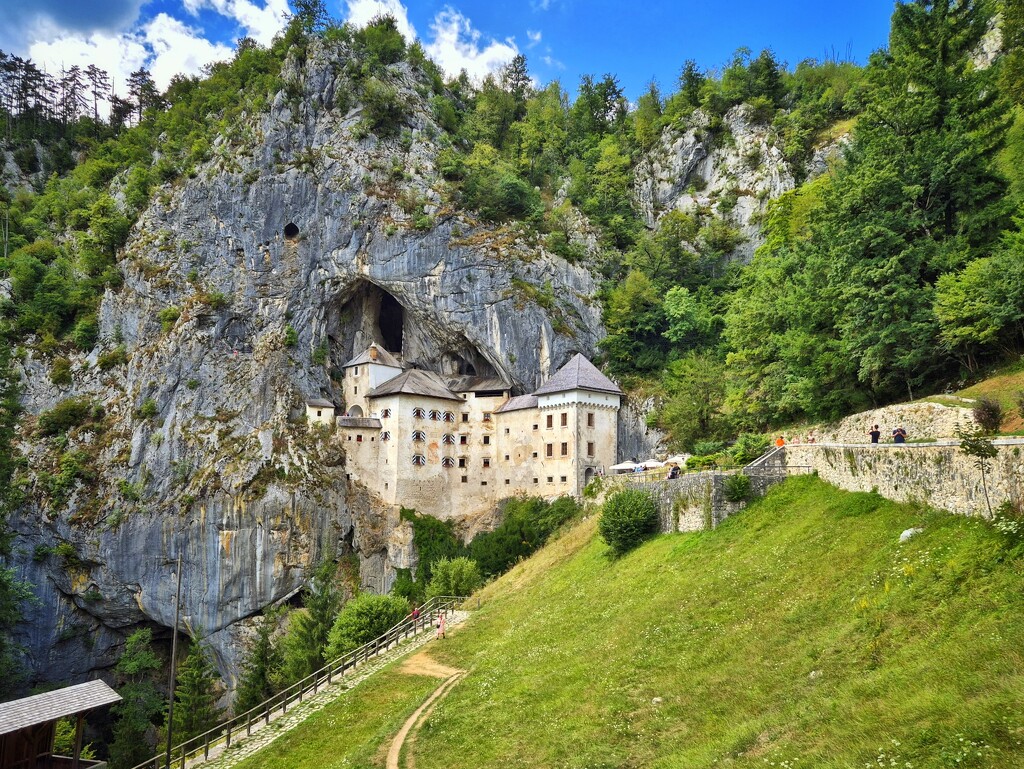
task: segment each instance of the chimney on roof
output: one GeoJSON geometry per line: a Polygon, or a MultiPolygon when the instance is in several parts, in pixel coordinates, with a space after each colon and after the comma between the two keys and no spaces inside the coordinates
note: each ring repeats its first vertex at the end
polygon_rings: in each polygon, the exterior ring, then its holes
{"type": "Polygon", "coordinates": [[[369,352],[369,356],[370,360],[374,361],[378,360],[378,349],[375,343],[370,345],[369,352]]]}

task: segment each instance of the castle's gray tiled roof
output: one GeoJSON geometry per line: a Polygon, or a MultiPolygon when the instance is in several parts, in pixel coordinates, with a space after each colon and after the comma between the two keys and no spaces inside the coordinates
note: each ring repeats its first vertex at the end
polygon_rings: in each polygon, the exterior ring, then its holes
{"type": "Polygon", "coordinates": [[[408,394],[447,400],[453,400],[462,402],[462,398],[452,392],[436,372],[412,369],[404,372],[373,389],[366,397],[375,398],[387,395],[402,394],[408,394]]]}
{"type": "Polygon", "coordinates": [[[28,727],[84,712],[120,701],[121,697],[103,681],[96,680],[4,703],[0,708],[0,735],[11,733],[28,727]]]}
{"type": "Polygon", "coordinates": [[[449,388],[456,393],[486,391],[498,391],[509,390],[511,386],[499,378],[495,377],[467,376],[459,376],[461,377],[449,379],[447,383],[449,388]]]}
{"type": "Polygon", "coordinates": [[[353,428],[380,429],[382,425],[378,418],[370,417],[357,417],[343,416],[336,418],[336,423],[338,427],[353,428]]]}
{"type": "Polygon", "coordinates": [[[550,394],[575,390],[584,390],[622,394],[622,390],[596,368],[590,361],[580,354],[576,354],[569,362],[555,373],[552,377],[533,393],[533,395],[550,394]]]}
{"type": "Polygon", "coordinates": [[[511,398],[498,408],[495,413],[504,413],[521,410],[536,408],[538,404],[538,398],[534,395],[522,395],[511,398]]]}
{"type": "Polygon", "coordinates": [[[403,368],[402,364],[393,354],[375,344],[344,364],[342,368],[348,368],[353,366],[373,363],[396,368],[403,368]],[[377,352],[377,357],[375,361],[371,356],[371,348],[375,348],[377,352]]]}
{"type": "Polygon", "coordinates": [[[323,399],[306,399],[306,405],[315,408],[336,408],[334,403],[330,401],[323,399]]]}

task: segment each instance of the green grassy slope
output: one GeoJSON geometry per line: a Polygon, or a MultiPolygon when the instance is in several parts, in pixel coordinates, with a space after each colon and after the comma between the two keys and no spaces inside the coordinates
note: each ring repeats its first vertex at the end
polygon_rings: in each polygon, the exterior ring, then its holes
{"type": "Polygon", "coordinates": [[[366,769],[383,766],[392,737],[406,720],[440,683],[439,679],[426,676],[412,676],[399,672],[396,665],[391,665],[358,685],[350,692],[335,700],[263,749],[238,764],[238,769],[366,769]]]}
{"type": "Polygon", "coordinates": [[[619,561],[609,561],[591,519],[486,589],[483,608],[464,629],[429,648],[442,661],[472,672],[437,709],[413,746],[416,769],[499,767],[954,767],[1024,767],[1024,558],[985,523],[890,503],[874,495],[842,493],[810,477],[792,480],[712,533],[662,536],[619,561]],[[899,533],[914,525],[926,531],[901,545],[899,533]]]}

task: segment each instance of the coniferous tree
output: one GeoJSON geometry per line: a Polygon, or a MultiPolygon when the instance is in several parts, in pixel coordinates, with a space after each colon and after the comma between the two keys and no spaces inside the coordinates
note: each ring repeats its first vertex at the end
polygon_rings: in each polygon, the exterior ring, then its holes
{"type": "Polygon", "coordinates": [[[127,640],[124,651],[114,670],[122,684],[118,690],[123,700],[112,707],[112,713],[119,718],[113,728],[113,740],[110,746],[110,764],[113,769],[126,769],[134,766],[152,755],[153,745],[151,740],[155,718],[165,709],[165,701],[156,686],[155,676],[161,665],[152,648],[152,631],[148,628],[134,632],[127,640]]]}
{"type": "Polygon", "coordinates": [[[222,711],[216,706],[217,696],[215,685],[217,674],[209,660],[205,649],[197,642],[193,642],[189,655],[178,669],[173,720],[173,742],[179,744],[212,729],[218,723],[222,711]]]}
{"type": "Polygon", "coordinates": [[[280,676],[280,669],[282,664],[280,651],[272,636],[275,623],[272,616],[265,615],[257,629],[256,640],[245,662],[233,709],[236,714],[245,712],[272,696],[276,691],[276,684],[280,676]]]}
{"type": "Polygon", "coordinates": [[[304,609],[295,616],[284,643],[285,649],[284,675],[287,681],[294,682],[319,670],[326,662],[324,655],[328,642],[329,633],[337,614],[340,602],[340,594],[335,578],[336,566],[333,560],[328,558],[319,564],[306,587],[304,609]]]}

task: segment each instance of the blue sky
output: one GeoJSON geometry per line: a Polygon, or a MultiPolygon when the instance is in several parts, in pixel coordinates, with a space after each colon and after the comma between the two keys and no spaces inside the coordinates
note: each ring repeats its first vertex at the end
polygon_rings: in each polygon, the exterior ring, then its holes
{"type": "MultiPolygon", "coordinates": [[[[483,77],[520,52],[527,56],[532,76],[541,84],[557,78],[572,95],[582,74],[616,74],[630,100],[640,95],[653,77],[666,93],[672,90],[682,63],[690,57],[709,70],[723,65],[737,47],[772,48],[780,59],[794,65],[802,59],[837,54],[864,63],[870,52],[886,44],[893,0],[860,0],[850,3],[823,3],[810,0],[778,0],[773,3],[750,0],[633,0],[326,0],[335,18],[363,23],[384,10],[396,16],[406,36],[420,38],[430,55],[452,74],[465,67],[474,77],[483,77]]],[[[3,0],[7,21],[0,30],[0,49],[32,58],[49,69],[94,62],[113,73],[119,84],[138,66],[148,66],[161,87],[177,72],[195,73],[208,62],[230,56],[236,39],[247,34],[266,44],[284,23],[288,0],[3,0]]]]}

